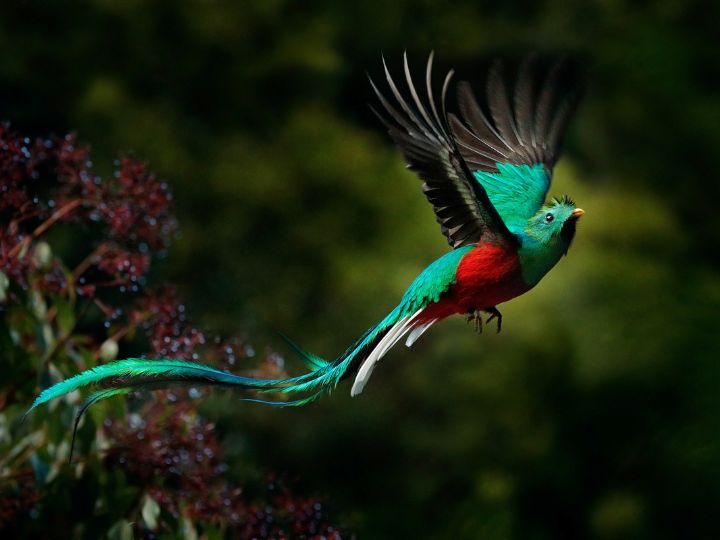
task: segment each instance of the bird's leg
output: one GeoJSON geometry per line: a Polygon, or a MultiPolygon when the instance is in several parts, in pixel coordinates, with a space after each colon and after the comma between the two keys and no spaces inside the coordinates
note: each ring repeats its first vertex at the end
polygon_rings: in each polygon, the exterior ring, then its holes
{"type": "Polygon", "coordinates": [[[467,321],[468,325],[471,321],[475,321],[475,328],[477,333],[482,333],[483,329],[482,325],[483,323],[480,311],[478,310],[475,310],[468,312],[467,321]]]}
{"type": "Polygon", "coordinates": [[[493,319],[497,319],[497,333],[500,333],[502,326],[502,315],[498,309],[494,306],[483,311],[490,314],[490,316],[487,320],[485,324],[489,324],[493,319]]]}

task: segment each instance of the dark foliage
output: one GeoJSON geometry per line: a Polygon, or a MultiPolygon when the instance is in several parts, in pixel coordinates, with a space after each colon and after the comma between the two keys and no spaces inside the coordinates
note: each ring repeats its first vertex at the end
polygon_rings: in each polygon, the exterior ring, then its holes
{"type": "MultiPolygon", "coordinates": [[[[187,538],[201,531],[205,537],[262,538],[312,537],[340,538],[317,498],[297,496],[277,474],[267,475],[262,491],[250,496],[229,475],[215,427],[198,414],[199,390],[192,388],[132,400],[133,410],[125,415],[115,402],[115,415],[101,405],[79,430],[80,454],[68,462],[68,423],[78,402],[75,396],[58,405],[37,410],[25,424],[18,418],[40,386],[117,356],[120,349],[148,354],[231,364],[249,359],[249,347],[243,340],[211,338],[189,321],[184,307],[171,287],[154,290],[146,285],[153,260],[166,249],[178,226],[170,210],[171,192],[143,163],[126,156],[117,161],[115,174],[106,179],[92,173],[88,147],[78,146],[74,136],[32,140],[17,134],[5,123],[0,128],[0,185],[3,226],[0,238],[0,322],[4,375],[0,388],[0,409],[5,427],[1,461],[0,530],[12,536],[54,537],[49,522],[82,537],[129,534],[130,529],[148,538],[182,533],[187,538]],[[64,489],[81,501],[94,495],[95,516],[78,528],[79,509],[67,513],[64,504],[54,499],[64,489]],[[53,247],[78,237],[87,239],[81,245],[73,242],[67,255],[53,247]]],[[[262,364],[266,372],[283,372],[277,356],[267,357],[262,364]]]]}

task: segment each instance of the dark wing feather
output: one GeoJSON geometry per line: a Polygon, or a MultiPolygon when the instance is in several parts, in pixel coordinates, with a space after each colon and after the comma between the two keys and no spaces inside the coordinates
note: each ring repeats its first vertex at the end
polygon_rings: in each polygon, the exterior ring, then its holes
{"type": "Polygon", "coordinates": [[[487,100],[489,118],[478,104],[468,83],[463,82],[458,85],[458,97],[461,120],[450,115],[450,126],[465,160],[474,171],[497,172],[497,163],[536,165],[544,164],[549,174],[559,157],[560,147],[566,126],[578,102],[579,92],[561,77],[565,64],[560,60],[551,68],[543,81],[539,80],[536,59],[531,56],[522,63],[517,78],[511,100],[502,73],[502,65],[495,63],[488,74],[487,87],[487,100]]]}
{"type": "Polygon", "coordinates": [[[510,148],[515,148],[521,145],[518,135],[514,117],[508,97],[503,74],[502,64],[497,60],[489,71],[487,83],[487,94],[491,115],[498,130],[502,138],[510,148]]]}
{"type": "Polygon", "coordinates": [[[529,147],[531,156],[535,159],[541,159],[535,150],[536,140],[535,136],[533,119],[534,111],[533,95],[534,91],[534,81],[531,75],[533,67],[534,57],[529,55],[521,65],[515,90],[514,97],[514,111],[518,134],[519,141],[521,145],[527,148],[529,147]]]}
{"type": "Polygon", "coordinates": [[[517,238],[510,233],[490,201],[483,187],[474,178],[452,136],[448,126],[444,100],[453,71],[448,72],[443,85],[440,111],[435,103],[431,82],[433,53],[427,61],[426,78],[427,105],[418,93],[412,80],[406,55],[404,55],[404,72],[410,100],[402,96],[383,59],[384,71],[388,86],[395,99],[396,105],[391,104],[379,90],[371,78],[370,83],[387,115],[382,114],[372,109],[387,128],[389,133],[406,158],[408,168],[416,172],[423,181],[423,191],[432,205],[443,233],[453,248],[474,244],[482,240],[509,245],[517,245],[517,238]]]}

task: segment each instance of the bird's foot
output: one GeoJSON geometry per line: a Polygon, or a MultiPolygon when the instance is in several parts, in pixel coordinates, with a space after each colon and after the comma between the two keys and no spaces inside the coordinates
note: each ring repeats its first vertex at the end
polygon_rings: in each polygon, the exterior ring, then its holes
{"type": "Polygon", "coordinates": [[[475,329],[478,334],[482,333],[483,329],[483,323],[480,310],[475,310],[468,313],[467,320],[468,325],[471,321],[475,321],[475,329]]]}
{"type": "Polygon", "coordinates": [[[484,310],[485,312],[490,314],[490,316],[485,323],[487,326],[493,319],[497,319],[497,333],[500,333],[502,326],[502,315],[497,308],[493,306],[493,307],[484,310]]]}

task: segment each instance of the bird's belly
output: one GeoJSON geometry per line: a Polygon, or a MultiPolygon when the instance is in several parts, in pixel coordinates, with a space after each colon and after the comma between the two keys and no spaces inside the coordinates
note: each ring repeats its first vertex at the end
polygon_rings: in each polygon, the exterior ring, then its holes
{"type": "Polygon", "coordinates": [[[517,253],[493,244],[484,244],[467,253],[461,260],[457,270],[456,281],[435,305],[429,307],[427,315],[444,317],[457,313],[467,313],[492,307],[509,300],[527,291],[530,287],[524,284],[521,278],[520,266],[517,253]]]}

